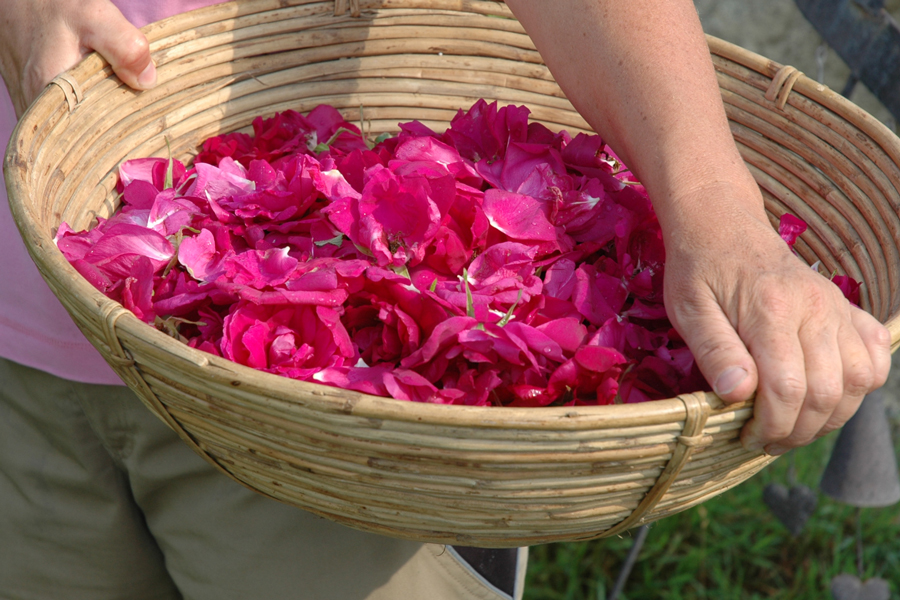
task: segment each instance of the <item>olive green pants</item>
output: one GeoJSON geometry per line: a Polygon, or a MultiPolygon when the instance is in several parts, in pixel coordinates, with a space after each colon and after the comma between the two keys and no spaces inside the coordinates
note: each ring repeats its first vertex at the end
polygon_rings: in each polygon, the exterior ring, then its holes
{"type": "Polygon", "coordinates": [[[214,470],[146,409],[127,388],[75,383],[0,359],[0,598],[22,600],[148,600],[152,599],[229,600],[381,600],[508,599],[521,597],[527,551],[513,555],[515,587],[503,592],[462,559],[464,549],[408,542],[356,531],[253,493],[214,470]]]}

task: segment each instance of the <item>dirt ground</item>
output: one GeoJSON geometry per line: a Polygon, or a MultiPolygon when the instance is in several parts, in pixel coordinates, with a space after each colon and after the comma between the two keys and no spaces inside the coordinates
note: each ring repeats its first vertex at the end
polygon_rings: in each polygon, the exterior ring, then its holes
{"type": "MultiPolygon", "coordinates": [[[[815,29],[805,18],[792,0],[694,0],[706,33],[723,39],[783,64],[794,66],[808,76],[837,91],[842,91],[851,71],[838,55],[825,44],[815,29]]],[[[872,93],[860,83],[855,88],[849,99],[896,131],[896,121],[872,93]]],[[[885,396],[893,422],[900,425],[900,352],[894,355],[892,372],[885,389],[885,396]]],[[[894,18],[900,20],[900,0],[889,0],[885,7],[894,18]]]]}

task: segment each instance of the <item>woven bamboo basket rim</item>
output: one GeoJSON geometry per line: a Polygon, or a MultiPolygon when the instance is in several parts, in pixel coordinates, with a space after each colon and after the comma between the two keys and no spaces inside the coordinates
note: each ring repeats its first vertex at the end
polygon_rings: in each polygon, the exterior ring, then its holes
{"type": "MultiPolygon", "coordinates": [[[[321,102],[334,104],[349,118],[362,118],[368,132],[391,131],[412,112],[428,126],[440,130],[457,111],[481,97],[528,105],[535,120],[573,132],[590,130],[559,90],[524,31],[504,4],[487,0],[369,0],[365,1],[251,0],[219,4],[152,24],[144,29],[159,69],[159,87],[139,94],[125,88],[96,54],[54,81],[18,124],[4,163],[13,215],[40,270],[78,324],[125,381],[152,410],[213,465],[249,488],[357,528],[415,540],[508,546],[605,536],[683,510],[742,482],[773,459],[743,450],[736,440],[740,427],[752,414],[752,402],[727,406],[710,392],[633,405],[526,408],[452,406],[411,403],[282,378],[194,350],[143,323],[84,281],[55,248],[51,238],[62,220],[79,229],[115,210],[116,167],[124,158],[157,155],[191,159],[203,139],[227,131],[246,130],[253,117],[289,108],[305,112],[321,102]]],[[[794,212],[811,225],[796,246],[802,257],[865,282],[862,304],[890,328],[893,350],[900,344],[900,193],[900,142],[886,127],[847,100],[794,70],[712,37],[708,38],[732,131],[765,196],[773,223],[782,212],[794,212]]]]}

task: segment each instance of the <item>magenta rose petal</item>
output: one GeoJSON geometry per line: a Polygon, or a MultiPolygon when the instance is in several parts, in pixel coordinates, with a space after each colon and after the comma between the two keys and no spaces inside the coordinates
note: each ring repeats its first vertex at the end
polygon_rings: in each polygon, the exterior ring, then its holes
{"type": "Polygon", "coordinates": [[[194,279],[203,282],[215,281],[224,271],[220,266],[224,256],[217,248],[214,236],[208,229],[203,229],[197,236],[186,238],[180,243],[178,250],[178,261],[194,279]]]}
{"type": "Polygon", "coordinates": [[[627,291],[624,287],[620,278],[614,277],[598,271],[592,266],[581,264],[575,272],[575,281],[572,298],[575,305],[583,316],[592,323],[599,326],[608,320],[617,316],[627,297],[627,291]]]}
{"type": "Polygon", "coordinates": [[[435,386],[425,378],[413,371],[402,369],[398,369],[391,372],[386,372],[384,378],[385,386],[393,398],[421,402],[436,402],[441,403],[435,386]]]}
{"type": "Polygon", "coordinates": [[[781,216],[779,226],[779,235],[792,249],[797,239],[807,228],[806,222],[791,214],[786,213],[781,216]]]}
{"type": "Polygon", "coordinates": [[[860,304],[860,292],[861,284],[849,276],[840,275],[836,275],[832,280],[839,288],[847,300],[857,306],[860,304]]]}
{"type": "Polygon", "coordinates": [[[543,203],[532,197],[497,189],[490,189],[485,192],[483,207],[484,212],[493,227],[515,240],[531,240],[553,242],[557,241],[557,230],[548,220],[543,203]]]}
{"type": "Polygon", "coordinates": [[[580,319],[570,318],[561,318],[548,321],[540,325],[535,328],[554,341],[561,350],[566,353],[573,354],[577,349],[583,345],[587,336],[587,328],[582,324],[580,319]]]}
{"type": "Polygon", "coordinates": [[[385,376],[393,369],[389,366],[357,367],[327,367],[316,372],[312,377],[314,381],[332,386],[378,396],[388,396],[389,392],[385,384],[385,376]]]}

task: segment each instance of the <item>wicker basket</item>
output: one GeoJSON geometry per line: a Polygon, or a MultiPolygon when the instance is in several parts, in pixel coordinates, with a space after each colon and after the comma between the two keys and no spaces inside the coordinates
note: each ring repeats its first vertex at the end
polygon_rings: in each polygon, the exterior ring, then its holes
{"type": "MultiPolygon", "coordinates": [[[[479,0],[366,0],[362,1],[253,0],[217,5],[146,27],[159,68],[159,87],[139,95],[124,87],[96,55],[55,81],[20,122],[4,164],[14,216],[37,265],[83,331],[146,405],[214,466],[253,490],[356,528],[414,540],[505,547],[607,536],[691,507],[744,481],[773,459],[741,448],[737,433],[753,411],[750,404],[725,407],[715,395],[701,393],[637,405],[578,408],[515,409],[425,405],[367,396],[266,374],[196,351],[149,327],[90,286],[61,256],[51,239],[62,220],[79,229],[116,209],[116,168],[124,158],[167,155],[167,138],[175,156],[189,161],[205,137],[247,127],[254,116],[286,109],[306,111],[323,102],[337,106],[351,122],[359,119],[362,105],[368,132],[395,131],[399,121],[416,119],[441,130],[458,110],[481,98],[528,105],[537,121],[574,132],[588,127],[560,92],[523,30],[502,3],[479,0]]],[[[733,132],[764,193],[772,219],[792,211],[811,225],[796,247],[803,257],[863,281],[864,307],[890,326],[895,344],[900,338],[900,217],[900,142],[886,128],[843,98],[792,70],[715,39],[709,39],[733,132]]]]}

